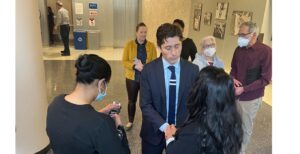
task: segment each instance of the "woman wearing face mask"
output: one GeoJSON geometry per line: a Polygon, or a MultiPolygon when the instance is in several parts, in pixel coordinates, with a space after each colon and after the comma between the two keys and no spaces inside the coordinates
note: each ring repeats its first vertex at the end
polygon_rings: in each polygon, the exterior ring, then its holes
{"type": "Polygon", "coordinates": [[[217,57],[216,52],[216,42],[214,37],[212,36],[207,36],[203,38],[200,44],[201,48],[200,51],[201,52],[196,54],[196,57],[193,62],[194,64],[198,65],[199,69],[200,72],[201,70],[201,69],[207,66],[212,66],[225,69],[224,68],[224,64],[221,59],[217,57]]]}
{"type": "Polygon", "coordinates": [[[140,90],[140,79],[141,71],[142,71],[145,64],[148,63],[157,58],[157,55],[155,45],[151,42],[147,40],[146,39],[147,32],[147,28],[145,24],[141,22],[136,27],[136,39],[130,41],[125,45],[123,53],[122,61],[125,69],[126,85],[127,92],[128,96],[128,115],[129,121],[125,126],[125,130],[129,130],[132,128],[134,120],[136,109],[136,104],[139,88],[140,90]]]}
{"type": "Polygon", "coordinates": [[[111,75],[111,69],[109,64],[102,58],[96,55],[90,54],[86,54],[79,57],[75,64],[76,70],[76,88],[69,94],[64,94],[57,96],[49,106],[47,114],[47,123],[46,130],[50,140],[51,147],[56,154],[63,154],[67,153],[78,154],[93,154],[97,153],[116,154],[126,154],[130,152],[126,135],[121,122],[119,114],[113,114],[109,115],[109,112],[113,109],[121,107],[115,104],[110,104],[98,112],[91,105],[92,102],[98,102],[102,100],[106,94],[107,84],[109,82],[111,75]]]}

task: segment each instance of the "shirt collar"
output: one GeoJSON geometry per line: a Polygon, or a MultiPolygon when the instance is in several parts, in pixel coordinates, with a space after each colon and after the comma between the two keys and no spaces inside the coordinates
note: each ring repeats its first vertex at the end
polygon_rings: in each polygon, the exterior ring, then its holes
{"type": "Polygon", "coordinates": [[[143,44],[139,44],[137,40],[138,39],[135,39],[135,43],[138,45],[146,45],[147,41],[146,39],[143,44]]]}
{"type": "Polygon", "coordinates": [[[180,65],[179,66],[180,62],[180,57],[178,60],[175,64],[171,65],[168,61],[163,58],[165,57],[162,57],[163,65],[164,69],[166,69],[170,66],[175,66],[175,69],[178,69],[180,65]]]}

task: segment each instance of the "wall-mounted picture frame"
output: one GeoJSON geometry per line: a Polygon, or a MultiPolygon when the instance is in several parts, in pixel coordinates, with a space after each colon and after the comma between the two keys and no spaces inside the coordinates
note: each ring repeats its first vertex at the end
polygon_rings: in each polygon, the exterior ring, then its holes
{"type": "Polygon", "coordinates": [[[215,19],[222,20],[226,20],[227,18],[227,16],[229,4],[228,2],[217,2],[217,6],[215,19]]]}
{"type": "Polygon", "coordinates": [[[214,26],[213,36],[220,39],[224,39],[225,32],[226,26],[226,22],[224,21],[220,21],[216,20],[214,26]]]}
{"type": "Polygon", "coordinates": [[[193,25],[193,29],[196,31],[200,31],[201,16],[202,14],[202,5],[201,3],[197,5],[194,10],[194,14],[193,25]]]}
{"type": "Polygon", "coordinates": [[[245,11],[233,11],[232,14],[231,29],[231,33],[232,35],[236,35],[238,34],[240,25],[244,22],[251,21],[252,21],[253,12],[245,11]]]}
{"type": "Polygon", "coordinates": [[[203,17],[204,25],[211,25],[212,13],[213,12],[205,12],[203,17]]]}

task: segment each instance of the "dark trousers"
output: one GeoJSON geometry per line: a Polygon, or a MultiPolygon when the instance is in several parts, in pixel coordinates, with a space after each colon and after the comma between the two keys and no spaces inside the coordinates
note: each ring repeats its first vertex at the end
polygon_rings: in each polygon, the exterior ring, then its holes
{"type": "Polygon", "coordinates": [[[54,24],[50,24],[48,25],[49,27],[48,26],[49,34],[49,38],[50,44],[53,44],[54,42],[54,37],[53,32],[54,24]]]}
{"type": "Polygon", "coordinates": [[[128,112],[129,122],[133,123],[136,110],[136,104],[139,88],[140,90],[140,86],[139,82],[135,81],[136,80],[131,80],[126,78],[126,85],[128,97],[128,112]]]}
{"type": "Polygon", "coordinates": [[[142,154],[162,154],[163,151],[166,147],[165,141],[166,140],[162,139],[161,143],[157,145],[154,145],[147,142],[143,140],[142,141],[142,154]]]}
{"type": "Polygon", "coordinates": [[[64,54],[70,54],[69,43],[69,33],[70,29],[69,25],[60,25],[60,35],[61,35],[64,46],[64,54]]]}

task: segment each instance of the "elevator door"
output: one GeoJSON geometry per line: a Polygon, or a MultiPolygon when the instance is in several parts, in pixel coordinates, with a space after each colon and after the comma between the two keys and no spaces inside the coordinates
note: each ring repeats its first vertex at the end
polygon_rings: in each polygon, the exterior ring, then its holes
{"type": "Polygon", "coordinates": [[[135,38],[135,27],[137,23],[138,19],[138,0],[115,0],[113,1],[114,9],[114,41],[113,46],[116,47],[124,47],[125,43],[129,40],[135,38]]]}

